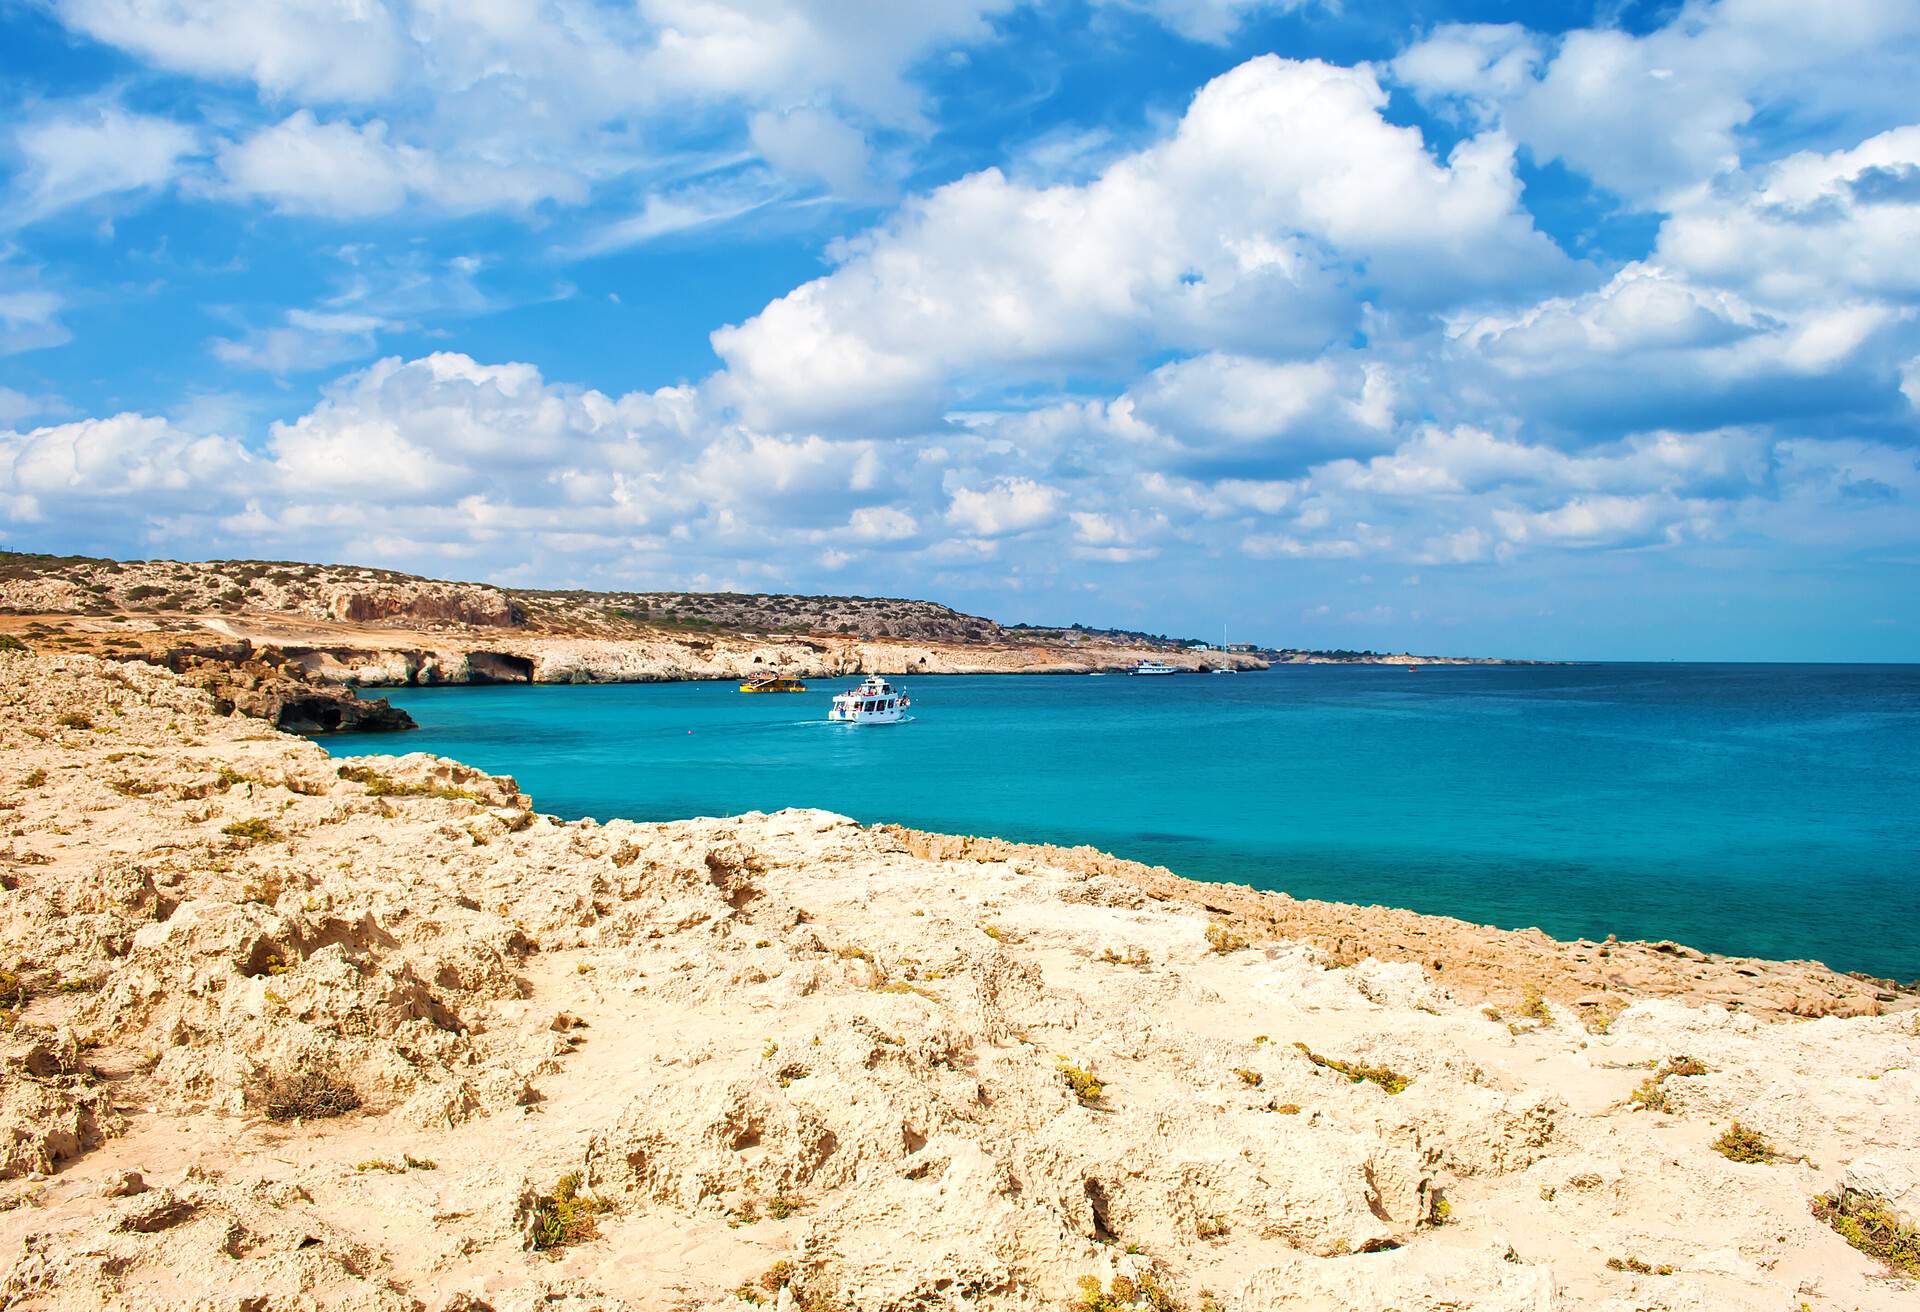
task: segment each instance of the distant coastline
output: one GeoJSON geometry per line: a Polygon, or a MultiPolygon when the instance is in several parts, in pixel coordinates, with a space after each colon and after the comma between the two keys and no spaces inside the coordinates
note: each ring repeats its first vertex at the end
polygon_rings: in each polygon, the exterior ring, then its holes
{"type": "Polygon", "coordinates": [[[252,712],[288,728],[395,727],[352,705],[351,689],[465,684],[654,682],[739,679],[770,671],[813,679],[872,673],[892,675],[1119,673],[1147,657],[1192,672],[1259,670],[1282,664],[1462,665],[1542,663],[1492,658],[1206,644],[1196,640],[1119,629],[1006,625],[920,600],[869,597],[528,590],[430,579],[363,567],[256,561],[171,562],[0,553],[0,630],[39,650],[166,663],[252,712]]]}

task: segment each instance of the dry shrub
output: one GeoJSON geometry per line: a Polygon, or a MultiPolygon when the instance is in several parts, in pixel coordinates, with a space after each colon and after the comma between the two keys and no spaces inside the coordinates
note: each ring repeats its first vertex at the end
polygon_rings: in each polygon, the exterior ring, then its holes
{"type": "Polygon", "coordinates": [[[256,1098],[269,1119],[280,1122],[338,1117],[358,1109],[362,1104],[357,1090],[336,1071],[318,1066],[309,1066],[288,1072],[270,1072],[258,1081],[256,1098]]]}

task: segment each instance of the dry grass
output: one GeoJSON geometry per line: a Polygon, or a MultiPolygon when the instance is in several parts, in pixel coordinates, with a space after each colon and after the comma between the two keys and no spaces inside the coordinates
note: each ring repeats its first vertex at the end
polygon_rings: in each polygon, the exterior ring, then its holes
{"type": "Polygon", "coordinates": [[[222,833],[230,837],[247,842],[265,842],[277,840],[280,836],[279,832],[267,821],[257,816],[228,824],[222,828],[222,833]]]}
{"type": "Polygon", "coordinates": [[[362,766],[343,766],[336,772],[341,779],[362,784],[372,797],[431,798],[442,800],[464,800],[479,803],[483,800],[471,791],[432,783],[409,783],[396,780],[370,767],[362,766]]]}
{"type": "Polygon", "coordinates": [[[362,1105],[356,1089],[335,1071],[318,1067],[307,1067],[291,1072],[270,1073],[258,1082],[256,1097],[268,1118],[277,1122],[334,1118],[356,1110],[362,1105]]]}

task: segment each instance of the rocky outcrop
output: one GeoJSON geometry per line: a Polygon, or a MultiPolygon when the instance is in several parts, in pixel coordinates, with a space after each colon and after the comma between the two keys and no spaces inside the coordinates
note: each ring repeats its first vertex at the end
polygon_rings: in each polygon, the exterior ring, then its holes
{"type": "Polygon", "coordinates": [[[1465,986],[1518,1009],[1533,994],[1576,1008],[1591,1024],[1602,1024],[1636,998],[1673,996],[1773,1018],[1874,1015],[1905,997],[1888,983],[1839,973],[1813,962],[1782,962],[1715,955],[1670,942],[1556,940],[1537,930],[1511,931],[1395,908],[1324,902],[1238,885],[1194,882],[1162,868],[1129,861],[1092,848],[1011,843],[1001,839],[937,834],[884,824],[876,828],[896,839],[904,851],[923,858],[979,863],[1030,862],[1116,880],[1155,900],[1194,906],[1235,927],[1235,932],[1308,941],[1341,963],[1367,958],[1413,963],[1455,988],[1465,986]]]}
{"type": "Polygon", "coordinates": [[[383,623],[397,620],[415,624],[444,624],[489,628],[513,628],[526,623],[526,609],[497,589],[477,585],[411,583],[406,585],[390,583],[333,587],[326,596],[327,617],[340,622],[383,623]]]}
{"type": "Polygon", "coordinates": [[[1085,1309],[1762,1310],[1809,1306],[1892,1312],[1915,1298],[1808,1206],[1830,1194],[1911,1210],[1920,1158],[1920,1039],[1912,1012],[1771,1021],[1776,1009],[1701,1004],[1723,987],[1698,959],[1656,956],[1620,983],[1621,1011],[1594,1029],[1550,996],[1523,1014],[1500,1008],[1493,954],[1535,970],[1524,945],[1491,939],[1481,974],[1366,954],[1364,919],[1338,954],[1300,923],[1261,920],[1214,889],[1060,850],[935,840],[808,810],[659,824],[563,822],[536,813],[514,782],[431,756],[347,758],[223,714],[211,694],[156,666],[0,652],[0,1303],[17,1308],[721,1309],[1085,1309]],[[1764,1160],[1732,1161],[1713,1144],[1735,1122],[1764,1137],[1764,1160]]]}
{"type": "Polygon", "coordinates": [[[165,653],[164,664],[189,683],[210,693],[221,713],[251,716],[290,732],[311,733],[406,730],[418,727],[409,715],[383,699],[362,699],[347,687],[311,680],[303,667],[275,648],[258,649],[242,641],[214,646],[178,647],[165,653]]]}

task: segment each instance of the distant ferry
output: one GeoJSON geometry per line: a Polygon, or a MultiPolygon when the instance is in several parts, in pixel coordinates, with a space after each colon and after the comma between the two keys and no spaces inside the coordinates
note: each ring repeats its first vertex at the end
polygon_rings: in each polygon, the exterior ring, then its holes
{"type": "Polygon", "coordinates": [[[879,675],[869,675],[858,687],[838,694],[833,699],[828,720],[856,724],[875,724],[896,723],[902,720],[911,704],[910,698],[879,675]]]}
{"type": "Polygon", "coordinates": [[[808,691],[806,684],[798,679],[763,671],[739,683],[738,690],[743,693],[799,693],[808,691]]]}
{"type": "Polygon", "coordinates": [[[1157,675],[1172,675],[1180,672],[1174,667],[1164,663],[1148,659],[1141,659],[1128,673],[1138,676],[1157,675]]]}

